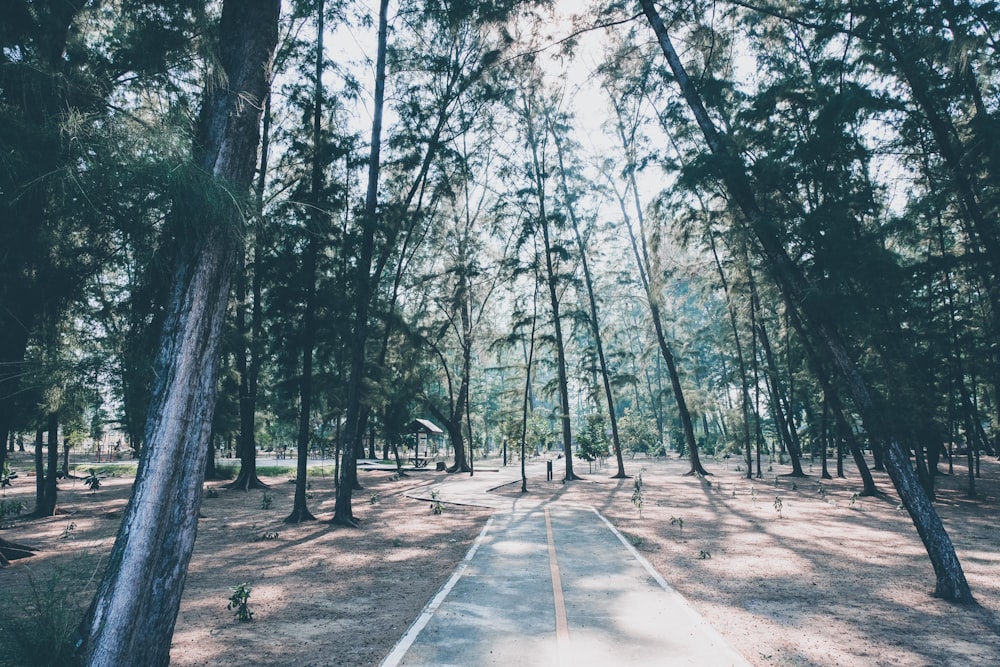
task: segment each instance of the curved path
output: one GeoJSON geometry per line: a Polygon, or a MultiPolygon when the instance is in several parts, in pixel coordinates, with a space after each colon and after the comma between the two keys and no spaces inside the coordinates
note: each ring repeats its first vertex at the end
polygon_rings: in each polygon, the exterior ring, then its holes
{"type": "Polygon", "coordinates": [[[557,502],[526,501],[487,493],[489,489],[520,478],[507,471],[498,473],[477,472],[474,477],[454,477],[443,483],[414,491],[415,497],[429,501],[431,488],[437,491],[437,500],[497,509],[459,567],[384,661],[383,667],[469,667],[482,665],[595,667],[673,665],[721,666],[749,665],[648,563],[608,521],[594,509],[557,502]]]}

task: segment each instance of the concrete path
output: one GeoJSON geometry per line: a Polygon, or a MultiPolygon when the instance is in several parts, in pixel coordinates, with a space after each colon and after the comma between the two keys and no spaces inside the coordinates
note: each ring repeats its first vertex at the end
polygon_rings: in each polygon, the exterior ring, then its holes
{"type": "Polygon", "coordinates": [[[460,566],[384,662],[382,667],[470,667],[482,665],[585,667],[691,665],[702,667],[748,665],[596,510],[559,503],[530,502],[494,496],[483,498],[486,489],[501,483],[504,476],[476,473],[475,477],[437,485],[438,499],[498,508],[460,566]]]}

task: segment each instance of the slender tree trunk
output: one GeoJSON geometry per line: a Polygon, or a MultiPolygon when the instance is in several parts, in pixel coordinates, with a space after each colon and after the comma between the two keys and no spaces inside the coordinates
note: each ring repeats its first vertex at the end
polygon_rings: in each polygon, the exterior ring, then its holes
{"type": "Polygon", "coordinates": [[[307,506],[307,481],[308,459],[312,429],[311,424],[313,381],[313,358],[316,335],[316,285],[318,273],[318,258],[321,252],[327,222],[322,200],[323,194],[322,129],[324,52],[325,0],[319,0],[317,8],[317,28],[313,101],[311,174],[310,195],[312,199],[306,232],[308,237],[303,263],[302,276],[305,286],[305,300],[301,341],[301,376],[299,384],[299,420],[297,438],[297,470],[292,513],[285,519],[286,523],[298,523],[315,519],[307,506]]]}
{"type": "Polygon", "coordinates": [[[225,209],[206,208],[202,220],[178,222],[187,225],[182,234],[160,344],[146,436],[131,500],[124,515],[105,575],[82,623],[74,646],[78,662],[90,666],[167,665],[173,632],[196,534],[207,448],[215,402],[222,333],[232,278],[240,245],[239,213],[228,203],[233,192],[239,197],[249,191],[256,161],[261,110],[267,90],[268,71],[277,40],[279,0],[224,0],[220,24],[220,61],[227,85],[214,85],[206,91],[195,150],[199,169],[226,187],[227,197],[218,197],[225,209]]]}
{"type": "Polygon", "coordinates": [[[45,495],[46,493],[44,459],[44,431],[40,428],[36,430],[34,452],[36,500],[34,514],[38,516],[50,516],[45,513],[46,505],[45,495]]]}
{"type": "Polygon", "coordinates": [[[377,224],[378,185],[380,169],[382,122],[384,103],[388,18],[388,0],[380,0],[374,100],[367,187],[360,253],[356,270],[356,291],[354,306],[354,327],[350,345],[351,353],[350,371],[347,389],[347,404],[344,443],[333,522],[340,525],[357,526],[352,507],[352,495],[357,479],[357,446],[360,438],[361,396],[364,375],[371,291],[371,273],[374,249],[374,237],[377,224]]]}
{"type": "Polygon", "coordinates": [[[785,401],[779,373],[772,349],[763,322],[758,318],[757,324],[762,348],[767,366],[767,378],[771,387],[772,403],[776,419],[776,425],[790,455],[792,470],[791,476],[802,477],[806,476],[801,466],[802,453],[800,443],[794,426],[788,413],[789,407],[785,401]]]}
{"type": "Polygon", "coordinates": [[[541,220],[540,224],[543,234],[546,271],[546,282],[548,289],[554,329],[554,339],[557,356],[557,375],[559,395],[560,420],[565,462],[565,472],[564,481],[571,481],[579,479],[573,470],[573,459],[571,426],[568,387],[568,377],[565,350],[557,289],[557,278],[552,260],[553,251],[549,234],[549,224],[547,220],[541,220]]]}
{"type": "Polygon", "coordinates": [[[252,254],[252,275],[250,283],[250,324],[246,325],[247,274],[246,247],[240,254],[240,263],[237,276],[237,331],[241,341],[237,355],[237,370],[240,376],[239,389],[239,411],[240,429],[236,447],[241,466],[237,478],[225,488],[244,490],[270,488],[258,476],[256,466],[256,415],[263,321],[262,302],[263,271],[261,266],[263,226],[264,194],[269,160],[271,111],[271,93],[266,94],[262,119],[261,146],[255,196],[255,208],[257,229],[253,231],[252,254]]]}
{"type": "Polygon", "coordinates": [[[545,274],[544,278],[548,291],[554,331],[553,341],[556,348],[560,419],[565,465],[564,481],[573,481],[579,479],[573,470],[572,435],[568,388],[568,376],[558,291],[558,278],[552,256],[555,251],[550,234],[550,221],[547,209],[546,181],[547,177],[545,162],[539,153],[541,139],[535,129],[532,105],[525,99],[523,111],[527,134],[526,138],[531,151],[533,186],[538,205],[536,224],[542,234],[545,274]]]}
{"type": "Polygon", "coordinates": [[[708,115],[695,84],[690,80],[675,50],[664,25],[651,0],[639,0],[668,62],[676,81],[706,140],[730,195],[743,212],[767,260],[767,265],[789,308],[801,308],[810,331],[823,343],[849,391],[869,433],[884,453],[887,470],[926,548],[936,575],[935,594],[943,599],[959,602],[973,602],[973,597],[951,541],[927,494],[914,475],[907,452],[888,423],[881,415],[853,358],[836,329],[812,294],[808,284],[783,247],[773,222],[761,212],[741,159],[732,154],[708,115]]]}
{"type": "Polygon", "coordinates": [[[522,419],[520,445],[521,493],[527,493],[526,460],[526,445],[528,421],[533,408],[531,387],[532,375],[532,366],[534,358],[536,325],[537,321],[538,278],[536,269],[536,277],[532,300],[533,307],[529,342],[525,356],[526,367],[522,409],[522,419]]]}
{"type": "Polygon", "coordinates": [[[580,232],[580,227],[568,188],[561,141],[555,131],[553,131],[559,161],[564,204],[569,215],[581,260],[590,309],[589,319],[597,353],[602,384],[607,404],[611,430],[613,451],[616,457],[617,471],[613,478],[629,478],[625,472],[617,420],[614,397],[611,386],[610,375],[601,334],[598,308],[595,294],[593,277],[590,270],[585,243],[580,232]]]}
{"type": "Polygon", "coordinates": [[[747,371],[739,331],[737,309],[730,291],[724,269],[716,248],[714,235],[710,229],[708,236],[715,263],[727,302],[727,306],[737,359],[741,385],[741,409],[743,440],[743,447],[747,469],[748,479],[752,474],[751,444],[750,425],[750,397],[747,371]]]}
{"type": "MultiPolygon", "coordinates": [[[[646,237],[644,219],[638,193],[638,188],[634,175],[634,168],[630,167],[630,186],[633,192],[634,204],[639,225],[639,242],[633,231],[624,198],[619,196],[619,204],[626,222],[626,226],[644,290],[646,294],[651,317],[660,351],[667,366],[674,398],[677,406],[686,445],[688,449],[691,467],[686,475],[711,475],[701,464],[697,443],[694,435],[693,424],[685,399],[674,355],[665,337],[659,305],[659,295],[652,284],[651,276],[652,270],[646,245],[646,237]]],[[[619,132],[624,149],[629,152],[629,143],[619,118],[619,132]]]]}

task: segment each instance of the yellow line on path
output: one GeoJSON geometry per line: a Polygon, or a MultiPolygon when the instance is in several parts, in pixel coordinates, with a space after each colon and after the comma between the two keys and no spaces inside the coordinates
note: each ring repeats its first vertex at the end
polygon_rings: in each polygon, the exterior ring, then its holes
{"type": "Polygon", "coordinates": [[[569,633],[563,592],[559,567],[557,559],[549,511],[546,507],[544,511],[545,518],[551,576],[554,599],[557,642],[561,661],[566,659],[569,643],[569,633]]]}

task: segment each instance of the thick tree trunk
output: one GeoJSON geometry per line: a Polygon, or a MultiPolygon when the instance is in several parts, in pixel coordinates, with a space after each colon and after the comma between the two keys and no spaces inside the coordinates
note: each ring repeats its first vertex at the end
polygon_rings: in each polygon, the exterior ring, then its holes
{"type": "Polygon", "coordinates": [[[788,255],[772,222],[761,211],[741,160],[732,154],[709,117],[696,87],[687,75],[652,0],[640,0],[640,4],[656,35],[684,98],[703,133],[709,148],[717,161],[716,165],[730,195],[743,212],[760,245],[773,278],[790,308],[801,308],[805,325],[826,348],[834,365],[838,370],[870,434],[884,453],[888,472],[926,548],[936,575],[935,595],[951,601],[973,603],[973,597],[951,541],[929,498],[914,474],[906,451],[892,431],[890,424],[879,413],[868,387],[845,344],[813,295],[800,271],[788,255]]]}
{"type": "Polygon", "coordinates": [[[206,452],[214,408],[222,332],[236,256],[240,246],[239,214],[229,202],[232,194],[241,197],[249,191],[256,159],[261,108],[267,91],[268,71],[277,40],[279,0],[224,0],[220,26],[220,59],[227,84],[208,88],[200,120],[196,153],[199,168],[228,190],[217,210],[204,210],[204,219],[186,222],[174,273],[157,360],[152,403],[145,432],[146,438],[133,491],[103,579],[79,630],[75,651],[82,665],[168,665],[170,644],[197,529],[206,452]]]}

